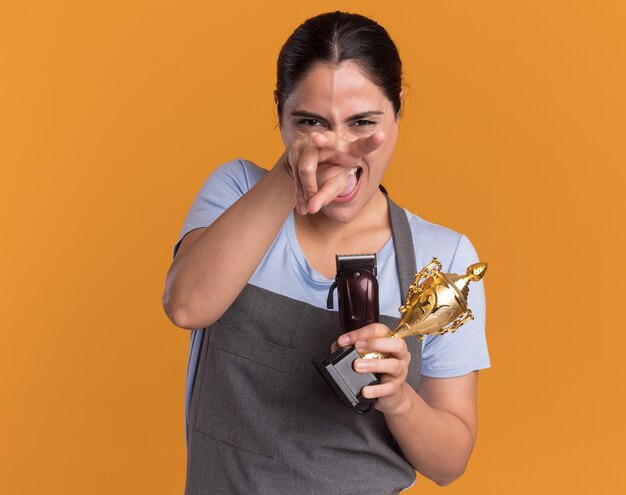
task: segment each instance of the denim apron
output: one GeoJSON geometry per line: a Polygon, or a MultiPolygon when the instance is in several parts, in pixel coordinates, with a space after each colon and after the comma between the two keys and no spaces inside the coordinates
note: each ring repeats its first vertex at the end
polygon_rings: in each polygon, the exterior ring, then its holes
{"type": "MultiPolygon", "coordinates": [[[[341,333],[337,312],[323,309],[248,284],[223,316],[203,332],[201,350],[190,403],[186,495],[227,494],[395,494],[414,483],[415,471],[405,460],[386,425],[383,414],[376,410],[360,416],[342,404],[311,363],[330,355],[330,345],[341,333]]],[[[406,213],[389,199],[389,208],[394,245],[402,295],[406,293],[416,274],[415,257],[411,233],[406,213]]],[[[421,374],[421,343],[410,337],[406,342],[412,356],[407,381],[417,391],[421,374]]],[[[398,318],[381,315],[381,322],[394,329],[398,322],[398,318]]]]}

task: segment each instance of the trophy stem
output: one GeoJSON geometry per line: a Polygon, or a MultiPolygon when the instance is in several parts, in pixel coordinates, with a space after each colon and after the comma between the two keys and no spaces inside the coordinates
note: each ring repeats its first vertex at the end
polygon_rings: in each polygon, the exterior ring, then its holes
{"type": "Polygon", "coordinates": [[[404,322],[401,322],[392,333],[393,336],[397,338],[401,338],[403,339],[411,335],[411,326],[404,322]]]}

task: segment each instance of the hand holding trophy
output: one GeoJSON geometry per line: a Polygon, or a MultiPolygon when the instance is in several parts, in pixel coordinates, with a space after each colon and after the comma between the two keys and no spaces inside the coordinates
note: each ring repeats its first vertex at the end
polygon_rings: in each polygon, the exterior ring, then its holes
{"type": "MultiPolygon", "coordinates": [[[[405,304],[399,308],[402,317],[392,336],[398,338],[414,336],[421,340],[426,335],[439,335],[456,330],[473,317],[467,302],[470,282],[476,282],[482,279],[487,269],[487,263],[477,263],[469,266],[463,276],[452,273],[441,273],[442,264],[435,256],[415,277],[414,281],[409,288],[405,304]]],[[[381,359],[387,357],[379,353],[369,353],[362,356],[352,346],[337,351],[323,361],[314,364],[342,402],[358,412],[367,412],[371,407],[373,400],[362,397],[361,388],[378,383],[376,376],[370,373],[362,374],[353,370],[352,363],[357,358],[381,359]]],[[[341,290],[339,297],[340,313],[343,319],[350,319],[350,314],[363,314],[357,307],[345,312],[346,301],[365,300],[368,307],[376,306],[375,314],[378,315],[378,301],[372,301],[365,297],[354,297],[361,286],[355,286],[355,290],[343,297],[341,290]]],[[[340,271],[340,259],[345,257],[338,257],[338,283],[341,287],[342,276],[355,277],[355,272],[344,273],[340,271]]],[[[374,288],[366,286],[366,294],[378,295],[377,284],[374,288]]],[[[342,329],[350,325],[342,320],[342,329]]],[[[367,267],[361,267],[362,271],[367,271],[367,267]]],[[[371,323],[377,319],[360,325],[371,323]]],[[[375,267],[372,272],[375,277],[375,267]]]]}

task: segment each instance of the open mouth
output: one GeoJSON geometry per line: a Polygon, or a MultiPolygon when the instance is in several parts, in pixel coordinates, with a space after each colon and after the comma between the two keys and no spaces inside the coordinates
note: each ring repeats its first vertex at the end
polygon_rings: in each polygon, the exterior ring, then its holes
{"type": "Polygon", "coordinates": [[[347,202],[351,200],[355,197],[360,185],[360,178],[362,174],[362,167],[355,167],[349,172],[347,181],[341,193],[335,198],[334,202],[338,203],[342,203],[347,202]]]}

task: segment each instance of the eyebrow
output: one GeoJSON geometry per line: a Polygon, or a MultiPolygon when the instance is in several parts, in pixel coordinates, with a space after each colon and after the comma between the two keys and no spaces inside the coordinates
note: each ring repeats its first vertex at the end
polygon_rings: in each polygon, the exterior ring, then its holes
{"type": "MultiPolygon", "coordinates": [[[[310,118],[327,122],[327,119],[320,115],[312,112],[298,110],[291,113],[291,117],[301,117],[310,118]]],[[[365,118],[376,115],[382,115],[385,113],[382,111],[374,111],[372,110],[351,115],[345,120],[348,121],[357,120],[365,118]]]]}

